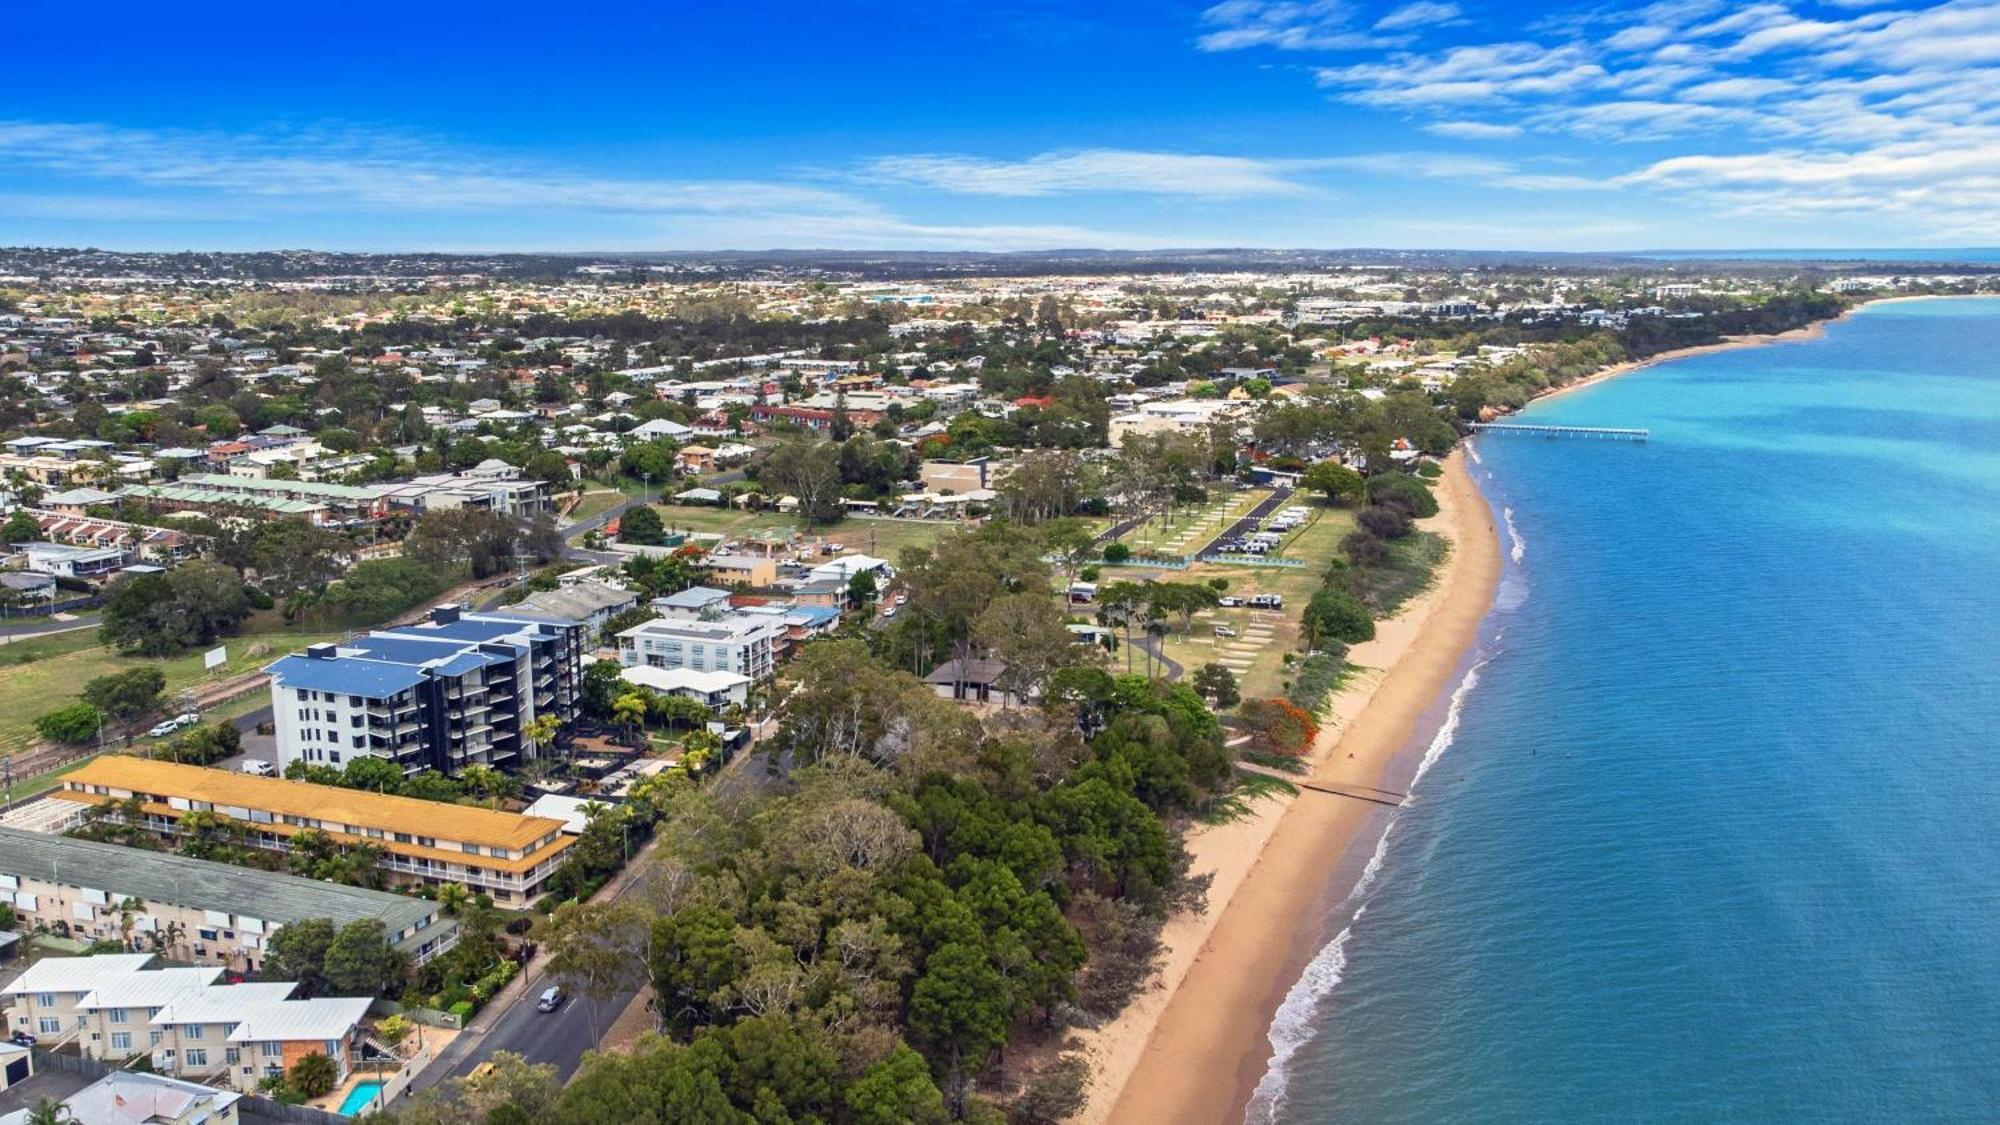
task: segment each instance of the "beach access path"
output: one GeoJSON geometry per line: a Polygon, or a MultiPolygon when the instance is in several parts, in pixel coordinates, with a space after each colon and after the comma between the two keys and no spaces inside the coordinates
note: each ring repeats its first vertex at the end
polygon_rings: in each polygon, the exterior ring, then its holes
{"type": "MultiPolygon", "coordinates": [[[[1304,789],[1295,796],[1258,802],[1245,818],[1197,829],[1188,840],[1195,874],[1213,873],[1207,909],[1171,918],[1163,933],[1164,952],[1158,986],[1138,996],[1117,1020],[1079,1035],[1093,1071],[1089,1106],[1074,1120],[1093,1123],[1223,1122],[1239,1120],[1270,1057],[1266,1029],[1288,990],[1328,936],[1299,920],[1320,917],[1348,889],[1331,885],[1339,857],[1355,846],[1379,805],[1304,789]]],[[[1497,584],[1501,559],[1491,511],[1474,486],[1460,451],[1449,458],[1438,488],[1440,514],[1425,524],[1451,541],[1451,552],[1431,588],[1378,627],[1376,639],[1354,647],[1349,659],[1363,670],[1334,699],[1305,778],[1333,786],[1379,786],[1390,763],[1411,740],[1421,718],[1460,677],[1497,584]]]]}

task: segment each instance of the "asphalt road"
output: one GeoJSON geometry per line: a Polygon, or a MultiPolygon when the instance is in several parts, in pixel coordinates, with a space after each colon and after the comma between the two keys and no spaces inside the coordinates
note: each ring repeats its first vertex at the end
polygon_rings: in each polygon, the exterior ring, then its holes
{"type": "MultiPolygon", "coordinates": [[[[542,991],[555,982],[542,970],[532,970],[524,987],[511,999],[482,1013],[418,1078],[413,1088],[421,1090],[450,1079],[463,1077],[497,1050],[519,1053],[529,1062],[554,1065],[558,1081],[566,1081],[576,1071],[585,1052],[592,1049],[639,993],[637,986],[595,1003],[574,995],[557,1012],[543,1013],[535,1007],[542,991]]],[[[610,898],[625,899],[642,894],[655,869],[650,865],[653,843],[647,843],[626,866],[632,877],[614,885],[610,898]]],[[[716,782],[717,786],[759,786],[767,784],[765,765],[760,755],[748,753],[739,756],[716,782]]],[[[645,965],[635,965],[635,976],[644,977],[645,965]]]]}
{"type": "Polygon", "coordinates": [[[98,627],[100,623],[99,612],[93,611],[65,621],[42,619],[31,624],[11,625],[0,631],[0,645],[13,641],[98,627]]]}
{"type": "Polygon", "coordinates": [[[1151,636],[1142,636],[1134,639],[1134,646],[1142,652],[1150,654],[1161,670],[1161,676],[1170,681],[1178,681],[1185,671],[1183,665],[1166,655],[1163,645],[1163,638],[1151,636]]]}
{"type": "Polygon", "coordinates": [[[617,518],[637,502],[628,498],[623,501],[595,515],[564,525],[561,530],[565,539],[576,539],[593,530],[601,530],[612,520],[617,518]]]}
{"type": "Polygon", "coordinates": [[[531,1063],[545,1063],[554,1066],[559,1080],[566,1080],[578,1067],[585,1051],[592,1049],[630,1003],[637,990],[624,992],[610,1000],[594,1002],[582,997],[571,996],[555,1013],[539,1012],[536,1004],[543,990],[555,983],[546,973],[533,973],[519,996],[480,1030],[475,1020],[475,1029],[460,1034],[438,1059],[425,1069],[414,1085],[421,1090],[450,1079],[463,1077],[497,1050],[515,1052],[531,1063]]]}

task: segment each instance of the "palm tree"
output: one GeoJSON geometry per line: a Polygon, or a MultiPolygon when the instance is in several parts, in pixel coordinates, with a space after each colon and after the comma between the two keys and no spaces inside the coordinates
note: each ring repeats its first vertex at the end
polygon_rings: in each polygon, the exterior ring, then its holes
{"type": "Polygon", "coordinates": [[[629,693],[615,698],[613,705],[614,720],[626,729],[630,737],[636,739],[642,730],[648,709],[645,697],[637,693],[629,693]]]}
{"type": "Polygon", "coordinates": [[[437,899],[445,914],[457,916],[471,897],[464,885],[453,882],[447,882],[440,885],[437,890],[437,899]]]}
{"type": "Polygon", "coordinates": [[[146,909],[145,901],[136,897],[127,897],[118,904],[121,943],[129,950],[132,946],[132,933],[136,914],[146,909]]]}
{"type": "Polygon", "coordinates": [[[75,1125],[80,1121],[66,1105],[44,1095],[31,1107],[25,1120],[25,1125],[75,1125]]]}

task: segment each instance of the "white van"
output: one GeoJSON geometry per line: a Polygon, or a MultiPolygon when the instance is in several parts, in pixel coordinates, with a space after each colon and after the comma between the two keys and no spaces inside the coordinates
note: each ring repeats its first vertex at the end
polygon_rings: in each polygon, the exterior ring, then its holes
{"type": "Polygon", "coordinates": [[[251,759],[240,763],[239,768],[241,772],[251,775],[265,777],[275,776],[276,770],[272,763],[259,759],[251,759]]]}

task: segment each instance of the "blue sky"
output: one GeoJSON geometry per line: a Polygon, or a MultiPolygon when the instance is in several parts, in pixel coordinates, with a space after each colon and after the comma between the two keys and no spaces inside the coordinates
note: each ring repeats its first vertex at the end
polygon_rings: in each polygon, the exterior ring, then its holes
{"type": "Polygon", "coordinates": [[[1220,3],[977,2],[692,4],[391,4],[353,0],[339,5],[156,4],[31,5],[9,12],[10,70],[0,102],[0,242],[147,249],[662,249],[1265,246],[1544,249],[1919,247],[2000,244],[2000,0],[1789,0],[1767,3],[1507,3],[1477,0],[1226,0],[1220,3]]]}

